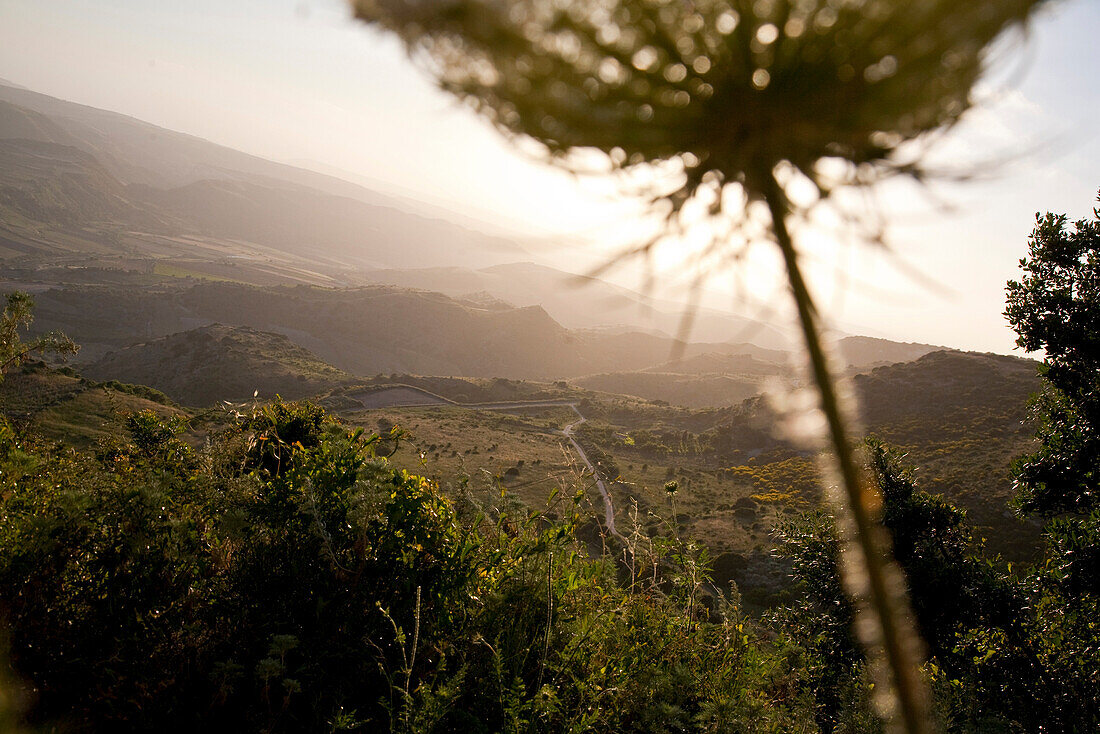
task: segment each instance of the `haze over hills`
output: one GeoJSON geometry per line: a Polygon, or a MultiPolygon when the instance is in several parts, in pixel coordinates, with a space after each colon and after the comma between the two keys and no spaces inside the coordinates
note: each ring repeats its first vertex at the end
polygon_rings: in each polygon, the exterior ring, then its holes
{"type": "MultiPolygon", "coordinates": [[[[677,334],[682,316],[678,304],[654,301],[623,288],[526,262],[531,257],[516,242],[453,223],[451,212],[383,194],[331,176],[266,160],[127,117],[0,84],[0,257],[28,263],[103,264],[117,268],[120,258],[151,260],[165,272],[266,285],[299,282],[334,286],[376,283],[422,288],[458,297],[481,293],[517,306],[539,305],[567,328],[612,328],[677,334]]],[[[781,328],[703,308],[696,315],[690,338],[697,341],[750,341],[774,348],[788,348],[788,339],[781,328]]]]}
{"type": "MultiPolygon", "coordinates": [[[[770,386],[793,385],[799,381],[800,372],[797,359],[788,353],[764,349],[750,344],[717,352],[696,353],[674,361],[637,370],[622,370],[582,377],[574,382],[588,389],[624,394],[692,408],[732,406],[753,395],[760,394],[770,386]]],[[[930,345],[892,342],[888,340],[864,337],[846,337],[838,341],[837,352],[850,373],[862,373],[876,367],[911,361],[945,348],[930,345]]]]}
{"type": "MultiPolygon", "coordinates": [[[[746,318],[703,308],[695,316],[689,345],[674,342],[684,316],[677,304],[653,300],[627,289],[533,263],[516,243],[447,222],[447,212],[378,193],[338,178],[266,160],[129,118],[0,83],[0,254],[12,283],[39,292],[38,329],[64,329],[83,345],[85,365],[143,341],[142,350],[179,349],[178,342],[152,343],[156,339],[216,324],[273,332],[291,340],[274,352],[293,346],[350,375],[389,373],[582,380],[587,387],[695,407],[729,405],[759,392],[767,379],[793,380],[786,330],[746,318]],[[329,287],[333,290],[289,288],[290,283],[329,287]]],[[[840,352],[852,371],[912,360],[938,348],[854,336],[840,342],[840,352]]],[[[235,352],[263,352],[256,335],[235,341],[235,352]]],[[[145,363],[136,351],[102,364],[145,363]]],[[[194,334],[183,341],[206,343],[194,334]]]]}
{"type": "MultiPolygon", "coordinates": [[[[648,298],[642,294],[590,277],[573,274],[531,262],[501,264],[480,269],[452,267],[376,270],[360,276],[370,282],[391,284],[437,291],[456,298],[483,292],[515,306],[540,305],[557,321],[568,328],[589,328],[597,325],[622,329],[653,330],[667,336],[677,336],[683,317],[683,308],[677,304],[648,298]]],[[[790,349],[790,337],[775,326],[701,307],[695,312],[689,336],[689,341],[710,342],[729,341],[748,342],[775,349],[790,349]]]]}
{"type": "MultiPolygon", "coordinates": [[[[62,329],[84,347],[80,357],[85,363],[132,344],[215,323],[280,333],[334,366],[356,375],[373,375],[380,372],[546,379],[568,378],[615,368],[640,369],[665,362],[677,346],[671,338],[637,332],[613,333],[564,329],[539,306],[481,308],[437,293],[382,286],[330,290],[304,286],[252,287],[236,283],[180,282],[137,287],[80,285],[38,289],[35,331],[62,329]]],[[[710,352],[741,353],[753,345],[703,343],[684,346],[689,355],[710,352]]]]}
{"type": "Polygon", "coordinates": [[[0,175],[0,189],[9,199],[22,191],[21,197],[5,202],[12,211],[2,210],[7,239],[28,240],[32,255],[41,239],[15,225],[27,218],[40,226],[53,226],[66,233],[78,223],[83,247],[73,242],[71,254],[81,255],[91,243],[93,250],[131,254],[144,251],[142,234],[191,235],[238,241],[245,249],[249,245],[328,259],[336,266],[406,266],[425,262],[459,264],[503,262],[526,254],[516,243],[463,228],[443,219],[408,213],[399,208],[401,201],[325,175],[272,162],[110,112],[74,104],[25,90],[0,85],[0,146],[26,167],[37,157],[41,183],[0,175]],[[59,200],[50,195],[72,175],[98,183],[59,200]],[[160,215],[157,223],[136,214],[151,211],[160,215]],[[57,158],[67,162],[64,171],[50,166],[57,158]],[[105,194],[113,206],[103,208],[105,194]]]}
{"type": "MultiPolygon", "coordinates": [[[[406,202],[400,198],[386,195],[333,176],[265,159],[222,146],[194,136],[162,128],[129,116],[55,98],[0,80],[0,100],[8,104],[0,106],[0,130],[3,138],[26,138],[78,147],[95,156],[116,178],[127,184],[141,184],[164,189],[176,188],[204,180],[246,180],[256,183],[287,183],[338,196],[358,199],[376,206],[401,208],[406,202]],[[21,116],[27,119],[18,127],[11,121],[21,116]]],[[[420,203],[410,203],[426,212],[433,211],[420,203]]]]}

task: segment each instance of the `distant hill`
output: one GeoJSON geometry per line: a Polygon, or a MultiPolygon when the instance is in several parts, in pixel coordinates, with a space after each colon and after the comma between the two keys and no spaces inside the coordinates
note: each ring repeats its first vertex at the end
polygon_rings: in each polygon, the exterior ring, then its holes
{"type": "MultiPolygon", "coordinates": [[[[539,306],[520,308],[484,308],[430,292],[382,286],[341,289],[298,287],[252,287],[235,283],[194,282],[143,286],[70,286],[38,290],[35,330],[62,329],[83,346],[81,358],[90,363],[114,350],[216,322],[282,334],[331,365],[357,376],[390,373],[531,379],[561,379],[618,368],[639,369],[666,362],[675,345],[672,339],[648,334],[587,332],[564,329],[539,306]]],[[[745,351],[747,345],[691,344],[688,353],[745,351]]]]}
{"type": "Polygon", "coordinates": [[[941,351],[946,348],[926,344],[894,342],[886,339],[861,336],[851,336],[840,339],[837,346],[840,356],[850,368],[859,371],[878,366],[912,361],[932,352],[941,351]]]}
{"type": "MultiPolygon", "coordinates": [[[[327,364],[357,378],[390,373],[543,380],[575,379],[578,386],[693,407],[727,406],[760,392],[769,378],[792,379],[787,354],[749,344],[721,343],[678,344],[666,336],[631,331],[566,329],[538,306],[515,308],[491,298],[482,302],[454,299],[438,293],[387,286],[348,288],[266,286],[152,277],[117,279],[113,285],[90,284],[110,272],[77,268],[40,271],[44,274],[76,281],[62,287],[35,285],[37,333],[60,328],[82,345],[81,363],[91,366],[111,352],[200,327],[221,324],[279,334],[327,364]],[[683,356],[671,363],[668,358],[679,351],[683,356]]],[[[146,371],[123,378],[158,386],[175,376],[146,371]]],[[[176,396],[179,388],[163,388],[176,396]]]]}
{"type": "MultiPolygon", "coordinates": [[[[682,319],[682,307],[674,303],[651,299],[634,291],[607,283],[599,279],[577,275],[530,262],[517,262],[476,269],[460,267],[441,267],[373,270],[359,276],[370,282],[431,290],[455,297],[473,293],[485,293],[516,306],[540,305],[557,321],[568,328],[617,327],[632,331],[657,331],[666,336],[676,336],[682,319]]],[[[703,342],[749,342],[773,349],[788,349],[790,344],[789,337],[773,326],[751,319],[709,309],[699,309],[694,318],[688,341],[703,342]]]]}
{"type": "Polygon", "coordinates": [[[751,344],[737,345],[741,351],[700,353],[650,368],[645,371],[688,375],[725,374],[773,375],[787,371],[791,358],[790,352],[763,349],[751,344]]]}
{"type": "Polygon", "coordinates": [[[0,139],[25,137],[79,147],[100,160],[116,178],[127,184],[140,184],[160,189],[171,189],[206,180],[248,181],[258,183],[291,185],[337,196],[356,199],[375,206],[399,209],[406,205],[417,208],[422,219],[446,218],[447,211],[433,209],[427,205],[380,193],[340,178],[269,160],[216,144],[198,137],[170,130],[121,114],[59,99],[0,80],[0,139]],[[18,108],[17,116],[32,119],[35,126],[44,127],[37,137],[26,134],[25,122],[8,122],[12,108],[18,108]]]}
{"type": "Polygon", "coordinates": [[[279,395],[292,400],[317,394],[353,382],[351,376],[323,362],[282,335],[252,329],[214,324],[139,344],[109,354],[81,371],[93,379],[112,379],[151,386],[185,405],[206,406],[222,400],[235,401],[247,400],[257,393],[263,400],[279,395]]]}
{"type": "Polygon", "coordinates": [[[152,228],[166,227],[167,223],[130,198],[126,188],[109,174],[93,156],[75,147],[30,139],[0,139],[0,221],[9,233],[0,243],[8,252],[0,252],[7,256],[48,255],[64,254],[78,248],[87,251],[109,252],[116,243],[108,234],[108,229],[116,222],[127,222],[131,227],[152,228]],[[72,236],[51,238],[40,227],[44,223],[63,231],[71,231],[72,236]],[[87,232],[100,226],[105,227],[101,232],[87,232]],[[26,231],[25,237],[16,233],[26,231]]]}

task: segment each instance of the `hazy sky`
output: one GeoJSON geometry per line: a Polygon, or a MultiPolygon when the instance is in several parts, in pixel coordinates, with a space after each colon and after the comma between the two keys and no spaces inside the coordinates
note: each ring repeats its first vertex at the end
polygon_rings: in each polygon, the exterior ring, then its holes
{"type": "MultiPolygon", "coordinates": [[[[536,255],[573,271],[591,266],[630,236],[630,208],[606,201],[607,184],[575,180],[511,150],[491,129],[437,90],[409,63],[394,41],[352,21],[341,0],[0,0],[0,78],[58,97],[119,112],[266,157],[326,170],[339,169],[374,183],[374,188],[423,199],[539,238],[536,255]]],[[[982,89],[985,102],[943,146],[938,159],[954,162],[998,161],[984,180],[936,188],[932,193],[953,208],[949,212],[909,186],[886,186],[878,204],[888,215],[895,255],[843,244],[825,232],[807,233],[818,291],[839,325],[851,331],[1006,353],[1014,341],[1002,318],[1004,282],[1015,274],[1037,211],[1068,212],[1072,218],[1090,217],[1100,179],[1100,87],[1094,77],[1100,66],[1100,2],[1067,0],[1043,13],[1027,39],[1002,51],[1002,72],[982,89]],[[921,271],[936,289],[905,273],[921,271]]],[[[744,274],[757,301],[777,292],[763,249],[757,268],[744,274]]],[[[728,290],[733,277],[725,275],[708,286],[714,293],[728,290]]],[[[683,281],[669,276],[667,292],[683,281]]],[[[619,276],[630,286],[634,273],[619,276]]]]}

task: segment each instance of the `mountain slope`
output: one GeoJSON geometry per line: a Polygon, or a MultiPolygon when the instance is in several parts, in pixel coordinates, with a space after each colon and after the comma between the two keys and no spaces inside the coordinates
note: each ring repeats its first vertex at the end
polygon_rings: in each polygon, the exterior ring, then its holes
{"type": "MultiPolygon", "coordinates": [[[[446,221],[444,211],[437,218],[402,210],[399,198],[384,196],[345,181],[266,160],[121,115],[60,100],[26,90],[0,85],[0,141],[25,141],[64,146],[84,152],[102,169],[104,189],[125,189],[129,207],[143,213],[154,212],[163,226],[151,226],[147,217],[133,217],[134,212],[119,212],[112,219],[89,218],[81,208],[50,210],[24,228],[7,227],[6,239],[33,242],[37,231],[57,229],[54,239],[68,244],[67,252],[85,253],[73,231],[94,229],[92,241],[117,242],[117,232],[133,230],[163,235],[199,234],[283,250],[298,256],[321,255],[354,267],[404,267],[425,262],[482,266],[524,256],[523,250],[512,241],[467,229],[446,221]]],[[[50,168],[58,156],[44,152],[30,169],[46,182],[66,175],[65,168],[50,168]]],[[[114,250],[131,254],[146,244],[140,237],[114,250]]]]}

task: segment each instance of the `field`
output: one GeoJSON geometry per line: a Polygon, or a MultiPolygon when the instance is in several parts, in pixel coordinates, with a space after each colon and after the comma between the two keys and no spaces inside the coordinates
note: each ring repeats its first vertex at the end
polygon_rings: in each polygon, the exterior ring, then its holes
{"type": "MultiPolygon", "coordinates": [[[[395,426],[401,434],[401,439],[384,441],[381,450],[386,453],[393,451],[391,461],[402,469],[437,480],[447,492],[498,493],[505,492],[524,505],[535,508],[544,507],[553,490],[592,484],[581,477],[582,467],[560,430],[577,418],[569,408],[538,408],[509,412],[475,410],[451,405],[425,407],[345,411],[341,417],[353,424],[387,437],[395,426]]],[[[598,495],[593,491],[591,501],[600,502],[598,495]]]]}
{"type": "MultiPolygon", "coordinates": [[[[783,420],[764,399],[751,399],[735,407],[692,409],[627,396],[593,392],[558,383],[393,376],[372,379],[371,388],[407,384],[453,401],[457,395],[472,402],[569,399],[587,420],[575,435],[609,487],[620,533],[666,534],[671,530],[699,541],[708,549],[718,584],[736,582],[749,605],[756,607],[782,600],[788,572],[770,553],[774,524],[823,502],[817,456],[784,436],[783,420]],[[674,481],[674,494],[665,490],[674,481]]],[[[991,549],[1011,560],[1031,560],[1039,547],[1037,527],[1012,518],[1005,506],[1013,491],[1007,468],[1012,458],[1030,448],[1032,427],[1027,423],[1026,400],[1035,383],[1033,364],[1022,359],[940,352],[910,363],[879,368],[855,381],[863,401],[867,429],[905,453],[922,487],[964,507],[991,549]]],[[[554,489],[584,486],[592,518],[602,518],[603,506],[590,478],[580,479],[577,459],[558,431],[577,419],[570,409],[533,409],[503,413],[450,405],[356,410],[346,394],[341,415],[366,429],[386,433],[395,425],[408,433],[392,458],[402,468],[438,479],[448,492],[502,492],[531,508],[543,508],[554,489]]]]}

